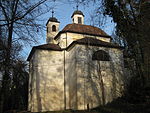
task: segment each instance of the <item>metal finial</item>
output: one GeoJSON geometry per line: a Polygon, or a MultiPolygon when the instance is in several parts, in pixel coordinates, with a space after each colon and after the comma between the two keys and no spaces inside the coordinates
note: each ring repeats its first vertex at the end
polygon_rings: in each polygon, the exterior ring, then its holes
{"type": "Polygon", "coordinates": [[[52,8],[52,18],[54,15],[54,10],[52,8]]]}
{"type": "Polygon", "coordinates": [[[78,6],[79,8],[78,3],[76,7],[78,11],[78,6]]]}

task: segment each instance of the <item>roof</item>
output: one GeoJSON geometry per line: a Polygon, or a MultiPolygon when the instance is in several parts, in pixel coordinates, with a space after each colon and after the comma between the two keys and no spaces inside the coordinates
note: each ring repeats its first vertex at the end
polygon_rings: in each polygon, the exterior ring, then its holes
{"type": "Polygon", "coordinates": [[[34,48],[39,49],[54,50],[61,50],[61,47],[59,45],[55,44],[42,44],[44,45],[34,46],[34,48]]]}
{"type": "Polygon", "coordinates": [[[85,15],[81,12],[83,11],[77,10],[75,11],[74,11],[71,17],[71,18],[76,14],[83,15],[83,16],[85,15]]]}
{"type": "Polygon", "coordinates": [[[83,34],[96,36],[100,36],[108,38],[112,38],[108,35],[102,30],[100,28],[88,25],[78,24],[72,23],[74,24],[69,24],[65,26],[63,30],[58,33],[55,38],[56,40],[57,38],[60,34],[61,33],[67,32],[78,33],[83,34]]]}
{"type": "MultiPolygon", "coordinates": [[[[87,38],[84,38],[74,41],[66,48],[66,50],[73,46],[75,44],[87,45],[94,46],[99,46],[103,47],[116,48],[123,49],[123,47],[116,44],[111,43],[102,41],[98,39],[89,37],[85,37],[87,38]]],[[[27,59],[27,61],[29,61],[34,53],[35,51],[35,50],[39,49],[43,50],[47,50],[60,51],[65,50],[65,49],[61,49],[61,47],[59,45],[55,44],[42,44],[44,45],[35,46],[33,47],[27,59]]]]}
{"type": "Polygon", "coordinates": [[[35,51],[35,50],[39,49],[44,50],[49,50],[58,51],[62,51],[61,47],[59,45],[55,44],[42,44],[44,45],[35,46],[33,47],[27,59],[27,61],[29,61],[34,53],[35,51]]]}
{"type": "Polygon", "coordinates": [[[58,19],[54,17],[50,17],[46,24],[47,25],[49,21],[54,22],[61,23],[57,20],[58,19]]]}
{"type": "Polygon", "coordinates": [[[123,49],[123,47],[116,44],[111,43],[109,42],[105,42],[95,38],[87,37],[85,38],[84,38],[77,40],[72,42],[74,43],[72,43],[67,47],[69,48],[74,44],[79,44],[86,45],[95,46],[99,46],[113,48],[118,48],[123,49]]]}

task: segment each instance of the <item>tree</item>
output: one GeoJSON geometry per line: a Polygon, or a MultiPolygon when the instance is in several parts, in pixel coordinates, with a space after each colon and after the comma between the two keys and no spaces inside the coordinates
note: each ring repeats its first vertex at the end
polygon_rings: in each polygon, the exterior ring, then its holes
{"type": "Polygon", "coordinates": [[[28,76],[27,65],[28,67],[27,63],[21,60],[16,60],[18,61],[14,61],[11,71],[11,73],[13,77],[11,79],[11,83],[9,84],[9,88],[7,94],[7,98],[5,98],[3,105],[3,109],[4,111],[11,110],[25,110],[27,109],[28,95],[28,76]]]}
{"type": "MultiPolygon", "coordinates": [[[[149,53],[150,45],[150,37],[149,39],[150,31],[149,33],[150,25],[149,21],[150,19],[150,14],[149,16],[150,8],[150,1],[148,0],[91,0],[94,2],[99,4],[94,6],[98,6],[95,15],[99,15],[103,14],[104,16],[108,16],[112,17],[113,21],[116,25],[115,29],[117,37],[115,38],[119,37],[119,41],[121,38],[120,44],[124,44],[122,43],[124,42],[125,49],[128,54],[129,57],[130,55],[130,58],[134,59],[136,68],[133,68],[134,75],[136,79],[135,81],[130,83],[135,86],[133,86],[135,93],[138,89],[138,92],[140,92],[139,89],[149,86],[150,76],[150,51],[149,53]]],[[[88,3],[85,0],[77,0],[86,3],[84,2],[88,3]]],[[[99,16],[95,16],[99,19],[100,21],[99,16]]]]}
{"type": "MultiPolygon", "coordinates": [[[[93,2],[98,3],[99,3],[96,11],[96,14],[100,15],[103,14],[104,16],[108,16],[107,15],[113,18],[114,23],[116,23],[116,35],[123,39],[126,43],[127,41],[127,49],[129,50],[136,62],[137,71],[139,75],[143,79],[143,83],[148,78],[150,78],[149,65],[149,53],[148,51],[150,47],[150,41],[148,29],[150,28],[149,18],[150,18],[149,14],[150,10],[150,1],[148,0],[93,0],[93,2]]],[[[81,0],[81,2],[86,2],[85,0],[81,0]]]]}
{"type": "MultiPolygon", "coordinates": [[[[149,21],[150,17],[149,15],[150,9],[150,1],[142,0],[103,0],[104,8],[103,13],[106,15],[108,15],[113,18],[113,20],[116,24],[116,34],[123,39],[126,43],[126,49],[128,54],[135,62],[135,70],[132,70],[135,74],[133,81],[130,83],[131,85],[129,89],[129,91],[133,93],[134,97],[137,94],[144,92],[142,90],[146,87],[148,86],[149,88],[150,74],[150,69],[149,71],[150,65],[150,51],[149,53],[150,45],[150,41],[148,29],[150,29],[150,25],[149,21]]],[[[144,95],[146,94],[142,94],[140,95],[144,95]]]]}
{"type": "MultiPolygon", "coordinates": [[[[37,19],[43,14],[44,14],[50,10],[51,8],[46,5],[46,2],[49,0],[39,0],[35,1],[29,0],[0,0],[0,27],[3,32],[0,35],[1,35],[1,39],[0,39],[3,44],[2,48],[0,52],[2,55],[1,63],[2,67],[1,66],[3,76],[2,77],[2,84],[0,96],[0,113],[4,112],[3,111],[3,109],[4,101],[8,99],[7,96],[9,96],[10,89],[13,76],[13,63],[17,61],[14,59],[17,55],[16,53],[12,53],[14,52],[13,49],[16,49],[16,44],[20,45],[18,47],[22,44],[23,40],[26,44],[26,42],[36,41],[35,38],[39,32],[42,27],[38,22],[37,19]]],[[[54,0],[50,0],[52,1],[54,0]]]]}
{"type": "Polygon", "coordinates": [[[111,16],[116,24],[117,35],[125,39],[127,42],[128,49],[132,55],[132,56],[135,60],[136,64],[136,71],[138,76],[140,76],[141,80],[141,85],[144,85],[149,79],[150,73],[148,70],[150,66],[149,65],[149,57],[150,55],[148,51],[150,48],[150,41],[148,29],[150,28],[150,26],[148,18],[149,18],[148,13],[150,9],[150,2],[143,0],[126,0],[128,1],[120,0],[116,1],[112,0],[104,0],[105,7],[105,11],[104,13],[111,16]]]}
{"type": "MultiPolygon", "coordinates": [[[[22,51],[22,46],[20,46],[20,45],[16,43],[12,45],[11,56],[11,66],[10,73],[11,75],[9,80],[8,80],[9,82],[7,91],[5,95],[8,98],[4,98],[4,100],[3,107],[4,111],[10,109],[25,109],[27,106],[27,101],[28,93],[27,95],[28,89],[28,76],[27,65],[22,59],[20,55],[21,49],[22,51]]],[[[4,63],[5,51],[6,53],[5,48],[2,48],[0,51],[0,70],[1,74],[4,73],[5,67],[4,63]]],[[[0,93],[2,93],[2,86],[0,86],[0,93]]],[[[3,47],[5,47],[4,45],[3,47]]]]}

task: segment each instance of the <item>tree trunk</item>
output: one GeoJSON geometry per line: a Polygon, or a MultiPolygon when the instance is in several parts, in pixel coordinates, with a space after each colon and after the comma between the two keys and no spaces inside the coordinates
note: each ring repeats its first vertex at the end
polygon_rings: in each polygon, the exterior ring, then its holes
{"type": "Polygon", "coordinates": [[[10,88],[9,90],[10,81],[11,77],[10,76],[11,62],[10,63],[11,59],[11,53],[12,41],[13,27],[13,22],[10,22],[12,23],[8,25],[8,29],[9,27],[8,32],[9,30],[8,37],[7,47],[6,51],[5,62],[4,66],[5,65],[3,78],[2,79],[2,86],[0,98],[0,113],[3,113],[5,109],[4,102],[7,102],[9,92],[10,88]]]}

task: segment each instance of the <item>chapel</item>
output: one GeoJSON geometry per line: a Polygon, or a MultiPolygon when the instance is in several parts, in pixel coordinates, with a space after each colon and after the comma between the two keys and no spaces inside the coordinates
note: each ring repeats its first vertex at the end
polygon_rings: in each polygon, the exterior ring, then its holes
{"type": "Polygon", "coordinates": [[[50,17],[46,24],[47,29],[46,44],[41,45],[33,47],[28,57],[29,65],[29,91],[28,110],[33,112],[48,111],[57,111],[70,109],[75,110],[83,110],[90,109],[106,104],[119,97],[122,96],[124,89],[124,76],[123,69],[124,71],[123,60],[123,47],[113,43],[112,38],[102,30],[100,28],[89,25],[84,25],[84,15],[82,11],[78,10],[73,12],[71,17],[72,23],[67,25],[60,31],[59,28],[60,22],[54,16],[50,17]]]}

